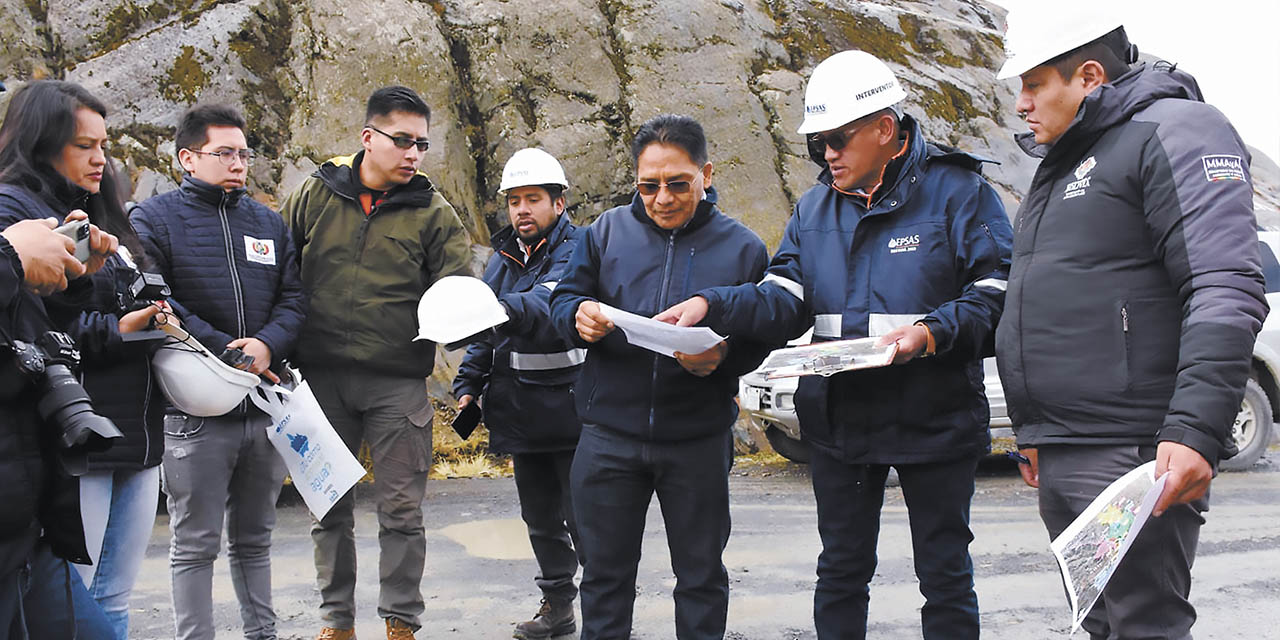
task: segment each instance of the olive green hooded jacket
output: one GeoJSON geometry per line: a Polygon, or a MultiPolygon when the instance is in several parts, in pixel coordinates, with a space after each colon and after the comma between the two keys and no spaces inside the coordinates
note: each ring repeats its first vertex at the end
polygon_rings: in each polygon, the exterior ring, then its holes
{"type": "Polygon", "coordinates": [[[470,275],[470,238],[453,207],[435,189],[425,174],[418,173],[409,183],[390,190],[367,217],[358,199],[364,188],[358,179],[363,153],[328,160],[283,201],[280,208],[296,245],[303,285],[310,302],[309,311],[293,357],[300,367],[354,367],[382,374],[424,378],[432,372],[435,343],[417,340],[417,301],[429,286],[446,275],[470,275]]]}

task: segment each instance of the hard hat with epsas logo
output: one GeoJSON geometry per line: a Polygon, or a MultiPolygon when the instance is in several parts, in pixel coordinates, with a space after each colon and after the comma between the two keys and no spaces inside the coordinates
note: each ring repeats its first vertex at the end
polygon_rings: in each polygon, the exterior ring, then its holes
{"type": "Polygon", "coordinates": [[[815,67],[806,86],[805,99],[805,117],[798,130],[801,135],[835,129],[864,116],[895,105],[907,97],[901,85],[887,65],[868,52],[849,50],[832,55],[815,67]]]}
{"type": "Polygon", "coordinates": [[[511,189],[523,186],[557,185],[567,190],[568,184],[562,167],[555,157],[545,151],[535,148],[526,148],[518,151],[509,159],[504,167],[499,192],[504,194],[511,189]]]}

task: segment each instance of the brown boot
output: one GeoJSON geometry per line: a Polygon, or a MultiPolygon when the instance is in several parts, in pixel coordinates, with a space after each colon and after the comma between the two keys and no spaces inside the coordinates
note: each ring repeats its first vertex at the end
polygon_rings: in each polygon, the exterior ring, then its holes
{"type": "Polygon", "coordinates": [[[577,630],[572,600],[555,600],[544,598],[540,608],[532,620],[527,621],[517,624],[512,637],[523,640],[543,640],[557,636],[573,633],[577,630]]]}
{"type": "Polygon", "coordinates": [[[315,640],[356,640],[354,629],[341,629],[329,627],[324,627],[316,637],[315,640]]]}
{"type": "Polygon", "coordinates": [[[415,640],[414,630],[411,626],[397,618],[391,617],[385,619],[387,640],[415,640]]]}

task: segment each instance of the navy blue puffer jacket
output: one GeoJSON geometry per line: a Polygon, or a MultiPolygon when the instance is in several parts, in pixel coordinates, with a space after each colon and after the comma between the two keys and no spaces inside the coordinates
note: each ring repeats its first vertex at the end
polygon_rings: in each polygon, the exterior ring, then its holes
{"type": "Polygon", "coordinates": [[[271,349],[273,371],[292,351],[305,315],[306,301],[300,281],[294,245],[281,216],[248,197],[243,189],[228,191],[187,176],[180,189],[152,197],[137,206],[130,216],[149,257],[172,290],[171,302],[187,330],[216,355],[235,338],[255,337],[271,349]]]}

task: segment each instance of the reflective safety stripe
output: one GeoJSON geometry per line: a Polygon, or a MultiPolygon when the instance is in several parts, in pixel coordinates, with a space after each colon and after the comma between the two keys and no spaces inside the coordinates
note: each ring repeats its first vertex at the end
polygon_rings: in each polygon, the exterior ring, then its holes
{"type": "Polygon", "coordinates": [[[546,281],[546,282],[539,283],[553,292],[558,284],[558,281],[546,281]]]}
{"type": "Polygon", "coordinates": [[[906,325],[911,325],[925,316],[927,314],[881,314],[873,313],[869,314],[868,333],[868,337],[875,337],[887,334],[894,329],[906,325]]]}
{"type": "Polygon", "coordinates": [[[575,348],[564,352],[548,353],[530,353],[510,352],[510,365],[513,370],[536,371],[565,368],[578,365],[584,362],[586,354],[586,349],[575,348]]]}
{"type": "Polygon", "coordinates": [[[1007,290],[1007,280],[991,278],[985,278],[987,279],[980,280],[974,283],[974,286],[988,288],[1003,291],[1007,290]]]}
{"type": "Polygon", "coordinates": [[[760,284],[771,282],[781,287],[788,292],[802,301],[804,300],[804,290],[802,285],[792,280],[788,279],[772,274],[767,274],[763,279],[760,284]]]}
{"type": "Polygon", "coordinates": [[[813,335],[817,337],[839,338],[842,334],[842,314],[816,314],[814,320],[814,326],[813,335]]]}

